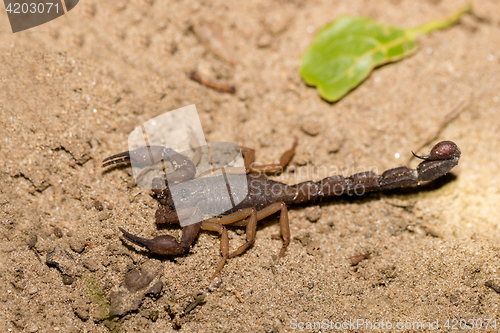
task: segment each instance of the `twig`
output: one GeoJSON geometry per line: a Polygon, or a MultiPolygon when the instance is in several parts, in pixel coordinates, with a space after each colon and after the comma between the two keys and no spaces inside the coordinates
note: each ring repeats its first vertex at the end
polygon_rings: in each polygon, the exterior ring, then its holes
{"type": "Polygon", "coordinates": [[[216,90],[222,92],[233,94],[236,92],[236,88],[232,85],[229,85],[215,82],[207,80],[201,77],[198,72],[194,71],[190,74],[190,79],[208,87],[216,90]]]}
{"type": "Polygon", "coordinates": [[[366,253],[358,255],[353,256],[350,258],[351,264],[351,266],[355,266],[359,264],[362,261],[368,258],[369,258],[370,254],[371,253],[367,252],[366,253]]]}
{"type": "Polygon", "coordinates": [[[188,305],[184,311],[185,314],[189,313],[191,311],[198,305],[204,302],[205,301],[206,293],[202,292],[192,294],[193,298],[194,296],[194,300],[188,305]]]}

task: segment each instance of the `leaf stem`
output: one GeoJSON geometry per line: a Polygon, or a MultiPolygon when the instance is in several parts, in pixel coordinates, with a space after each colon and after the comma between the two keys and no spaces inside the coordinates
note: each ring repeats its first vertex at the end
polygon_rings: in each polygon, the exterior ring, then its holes
{"type": "Polygon", "coordinates": [[[409,35],[413,36],[417,36],[421,34],[427,34],[435,30],[444,29],[450,26],[460,19],[460,17],[464,14],[472,11],[472,6],[469,2],[468,4],[458,11],[450,16],[446,18],[429,22],[417,27],[408,30],[409,35]]]}

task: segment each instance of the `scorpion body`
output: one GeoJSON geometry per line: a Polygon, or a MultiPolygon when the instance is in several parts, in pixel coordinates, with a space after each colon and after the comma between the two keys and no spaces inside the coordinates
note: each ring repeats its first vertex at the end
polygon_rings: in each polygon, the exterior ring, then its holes
{"type": "MultiPolygon", "coordinates": [[[[156,223],[161,224],[179,224],[179,216],[193,215],[202,212],[208,213],[218,211],[222,195],[227,195],[229,187],[220,177],[227,177],[233,188],[247,187],[248,191],[245,197],[240,199],[237,204],[217,217],[204,218],[198,215],[198,222],[183,227],[181,241],[169,235],[164,235],[151,239],[146,239],[129,233],[123,229],[119,228],[127,240],[154,253],[162,255],[180,255],[188,250],[201,229],[214,231],[221,234],[221,250],[222,258],[213,276],[217,275],[223,267],[227,259],[242,253],[254,243],[257,221],[280,211],[280,233],[284,242],[277,259],[283,256],[290,241],[290,236],[287,206],[306,203],[312,203],[335,196],[346,195],[361,195],[368,192],[380,191],[415,185],[423,181],[431,181],[444,175],[458,164],[461,152],[456,144],[450,141],[442,141],[434,146],[428,156],[414,156],[423,160],[415,169],[400,167],[388,170],[379,175],[370,171],[357,173],[347,178],[338,175],[325,178],[317,182],[308,181],[293,185],[289,185],[269,179],[263,172],[282,170],[293,156],[296,144],[282,156],[278,165],[253,166],[253,150],[242,148],[246,152],[245,159],[246,175],[219,175],[198,179],[203,181],[186,186],[183,183],[183,209],[176,209],[171,194],[179,184],[175,182],[195,177],[196,167],[188,158],[172,150],[156,146],[149,148],[150,152],[157,154],[174,165],[175,171],[167,176],[171,183],[162,189],[153,184],[154,192],[160,205],[156,213],[156,223]],[[246,235],[247,241],[230,254],[226,225],[237,226],[246,226],[246,235]]],[[[146,154],[143,147],[136,150],[111,156],[103,161],[103,167],[118,163],[125,163],[131,160],[141,160],[146,154]]],[[[152,182],[166,182],[166,178],[155,178],[152,182]]]]}

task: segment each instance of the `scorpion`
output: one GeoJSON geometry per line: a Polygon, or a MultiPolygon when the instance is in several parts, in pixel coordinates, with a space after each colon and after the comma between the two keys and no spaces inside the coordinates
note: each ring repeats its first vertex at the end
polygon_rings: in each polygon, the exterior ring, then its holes
{"type": "MultiPolygon", "coordinates": [[[[333,196],[361,194],[411,186],[436,179],[444,175],[458,164],[461,152],[457,145],[451,141],[441,141],[435,145],[427,156],[419,156],[412,152],[414,156],[422,161],[414,170],[404,166],[386,170],[380,176],[371,171],[360,172],[347,177],[337,175],[328,177],[316,182],[306,181],[291,186],[268,178],[265,173],[283,171],[294,155],[297,144],[296,139],[292,148],[284,152],[277,164],[258,165],[254,164],[255,150],[241,146],[246,173],[235,179],[237,186],[248,186],[247,196],[231,209],[217,215],[183,227],[180,241],[169,235],[162,235],[149,240],[132,234],[119,227],[125,239],[157,255],[178,256],[187,252],[202,229],[219,233],[221,238],[220,245],[221,258],[212,277],[217,277],[228,259],[240,255],[254,244],[256,234],[257,222],[279,211],[279,227],[282,246],[276,259],[276,263],[283,257],[290,242],[290,231],[287,207],[299,204],[314,203],[333,196]],[[246,241],[230,253],[227,226],[246,227],[246,241]]],[[[179,226],[179,216],[194,215],[202,203],[208,211],[221,200],[219,194],[228,192],[229,187],[218,178],[228,175],[218,175],[202,179],[202,185],[186,187],[188,193],[184,197],[183,209],[176,209],[172,198],[171,189],[183,181],[191,179],[196,175],[196,167],[192,160],[170,148],[159,146],[148,146],[110,156],[103,160],[102,167],[129,162],[145,162],[151,154],[157,159],[162,159],[171,163],[174,167],[174,171],[163,177],[154,178],[151,182],[164,182],[167,188],[153,186],[153,195],[160,203],[155,215],[157,225],[179,226]],[[198,194],[209,191],[210,195],[208,202],[200,203],[198,194]]]]}

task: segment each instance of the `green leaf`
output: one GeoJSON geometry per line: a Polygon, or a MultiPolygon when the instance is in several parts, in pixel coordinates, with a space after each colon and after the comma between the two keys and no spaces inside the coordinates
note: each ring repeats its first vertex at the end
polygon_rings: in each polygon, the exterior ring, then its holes
{"type": "Polygon", "coordinates": [[[307,84],[317,87],[321,96],[326,100],[332,102],[337,101],[367,78],[374,68],[387,63],[399,60],[415,53],[418,47],[415,39],[422,34],[427,34],[434,30],[446,28],[453,24],[464,14],[472,10],[472,5],[468,5],[453,15],[447,18],[430,22],[415,28],[403,29],[382,24],[369,18],[361,17],[341,16],[318,31],[312,43],[302,56],[302,63],[299,72],[307,84]]]}

